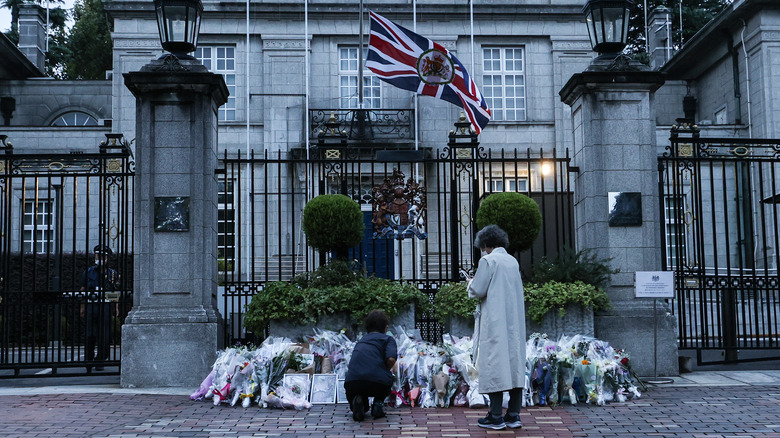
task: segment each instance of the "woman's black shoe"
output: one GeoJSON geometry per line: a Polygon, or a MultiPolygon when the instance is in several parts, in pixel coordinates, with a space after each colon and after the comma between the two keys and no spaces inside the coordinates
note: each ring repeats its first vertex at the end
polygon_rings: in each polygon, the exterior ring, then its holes
{"type": "Polygon", "coordinates": [[[375,419],[381,418],[386,416],[383,406],[384,406],[382,402],[375,402],[372,404],[371,413],[372,417],[375,419]]]}
{"type": "Polygon", "coordinates": [[[364,420],[365,416],[365,412],[363,398],[361,395],[356,395],[352,401],[353,419],[359,422],[364,420]]]}

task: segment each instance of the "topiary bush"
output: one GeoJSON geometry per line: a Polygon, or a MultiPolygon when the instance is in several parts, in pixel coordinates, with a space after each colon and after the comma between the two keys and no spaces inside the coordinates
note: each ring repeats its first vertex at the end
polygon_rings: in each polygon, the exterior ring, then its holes
{"type": "Polygon", "coordinates": [[[541,230],[542,218],[538,205],[529,197],[520,193],[512,192],[493,193],[482,201],[476,215],[476,227],[481,229],[488,225],[495,224],[505,231],[508,235],[510,244],[507,252],[514,253],[529,249],[533,244],[541,230]]]}
{"type": "Polygon", "coordinates": [[[364,231],[363,214],[358,204],[348,196],[340,195],[321,195],[314,198],[307,203],[304,209],[302,226],[307,238],[308,245],[317,250],[329,252],[334,251],[339,259],[346,259],[348,249],[357,246],[362,240],[364,231]]]}

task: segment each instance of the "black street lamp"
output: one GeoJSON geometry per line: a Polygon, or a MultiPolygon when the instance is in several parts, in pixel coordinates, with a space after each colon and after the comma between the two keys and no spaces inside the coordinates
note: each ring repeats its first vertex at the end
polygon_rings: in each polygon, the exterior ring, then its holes
{"type": "Polygon", "coordinates": [[[182,59],[188,59],[193,58],[187,54],[196,50],[203,7],[201,0],[154,0],[160,38],[163,49],[182,59]]]}
{"type": "Polygon", "coordinates": [[[616,58],[627,44],[629,17],[630,9],[634,4],[632,0],[588,0],[583,8],[586,19],[590,40],[594,51],[600,54],[599,58],[603,59],[616,58]]]}

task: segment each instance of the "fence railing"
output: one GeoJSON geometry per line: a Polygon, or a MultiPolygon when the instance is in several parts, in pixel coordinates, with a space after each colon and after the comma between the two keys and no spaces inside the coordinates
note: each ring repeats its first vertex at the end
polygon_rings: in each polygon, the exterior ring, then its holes
{"type": "MultiPolygon", "coordinates": [[[[222,156],[223,166],[217,174],[220,189],[219,236],[221,265],[220,275],[224,288],[219,308],[227,320],[226,340],[227,344],[246,338],[247,334],[241,326],[244,305],[269,281],[287,281],[297,274],[313,270],[329,257],[309,249],[301,227],[302,211],[307,201],[320,194],[337,193],[348,195],[362,207],[366,229],[363,241],[349,254],[361,263],[369,274],[416,284],[432,298],[441,283],[458,280],[459,269],[474,272],[479,255],[472,246],[475,231],[475,214],[481,200],[493,192],[514,191],[526,194],[538,203],[543,216],[542,232],[531,249],[518,255],[523,272],[528,275],[533,264],[545,256],[554,256],[565,246],[574,247],[573,208],[573,189],[570,179],[570,159],[541,151],[488,151],[480,149],[464,155],[455,149],[429,150],[417,155],[385,155],[375,150],[344,149],[335,151],[314,149],[309,161],[284,153],[261,157],[222,156]],[[375,193],[383,185],[397,189],[402,203],[413,209],[420,234],[392,232],[384,235],[376,228],[379,204],[375,193]],[[424,190],[407,196],[414,184],[424,190]]],[[[431,314],[417,321],[425,336],[438,337],[442,331],[431,314]]]]}

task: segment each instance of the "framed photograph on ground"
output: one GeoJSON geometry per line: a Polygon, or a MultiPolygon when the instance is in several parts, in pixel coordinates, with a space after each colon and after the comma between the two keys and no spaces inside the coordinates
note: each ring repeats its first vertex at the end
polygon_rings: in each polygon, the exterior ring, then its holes
{"type": "Polygon", "coordinates": [[[311,383],[309,374],[284,374],[283,386],[289,389],[297,396],[308,401],[310,391],[311,383]]]}
{"type": "Polygon", "coordinates": [[[311,396],[310,400],[312,404],[332,404],[336,403],[337,397],[337,389],[338,379],[336,374],[315,374],[313,377],[311,389],[311,396]]]}
{"type": "Polygon", "coordinates": [[[344,385],[345,379],[338,379],[337,384],[337,403],[348,403],[348,402],[344,385]]]}

